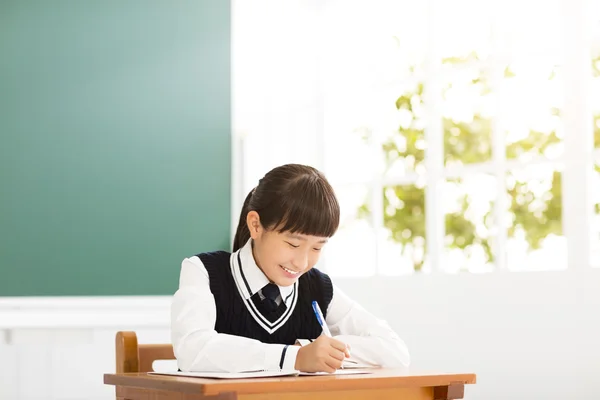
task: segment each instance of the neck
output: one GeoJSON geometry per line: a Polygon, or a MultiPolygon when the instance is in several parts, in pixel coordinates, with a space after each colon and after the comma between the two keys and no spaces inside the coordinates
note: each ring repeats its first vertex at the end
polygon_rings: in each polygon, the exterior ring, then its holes
{"type": "Polygon", "coordinates": [[[269,280],[269,282],[273,283],[273,282],[266,273],[262,267],[256,253],[257,253],[255,246],[254,240],[251,239],[251,245],[252,255],[255,262],[258,267],[269,280]]]}

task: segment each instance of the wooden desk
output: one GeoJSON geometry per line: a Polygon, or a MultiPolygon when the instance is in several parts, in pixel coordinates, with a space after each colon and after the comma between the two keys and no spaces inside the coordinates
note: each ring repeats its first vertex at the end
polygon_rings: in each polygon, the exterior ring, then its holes
{"type": "Polygon", "coordinates": [[[357,400],[361,399],[380,400],[447,400],[464,398],[464,384],[474,384],[476,380],[475,374],[421,374],[381,369],[371,374],[357,375],[283,377],[240,380],[223,380],[153,375],[143,373],[105,374],[103,383],[116,386],[117,399],[122,400],[244,400],[357,400]]]}

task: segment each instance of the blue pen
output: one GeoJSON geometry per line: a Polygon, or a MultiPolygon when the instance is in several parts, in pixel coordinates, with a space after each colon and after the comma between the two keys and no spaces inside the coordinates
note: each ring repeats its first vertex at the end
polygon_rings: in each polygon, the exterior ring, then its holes
{"type": "MultiPolygon", "coordinates": [[[[312,301],[312,307],[316,317],[320,325],[322,326],[323,332],[326,336],[330,337],[332,336],[325,322],[325,319],[323,315],[317,302],[318,301],[312,301]]],[[[343,364],[342,364],[341,368],[344,369],[343,364]]]]}
{"type": "Polygon", "coordinates": [[[319,323],[322,327],[324,335],[331,337],[331,334],[325,322],[324,316],[323,315],[317,302],[318,301],[312,301],[312,307],[319,323]]]}

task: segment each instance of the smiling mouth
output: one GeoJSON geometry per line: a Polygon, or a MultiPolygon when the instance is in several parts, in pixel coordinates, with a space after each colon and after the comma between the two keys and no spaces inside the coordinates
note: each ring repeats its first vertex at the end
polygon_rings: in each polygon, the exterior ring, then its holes
{"type": "Polygon", "coordinates": [[[289,273],[295,275],[297,275],[301,272],[291,270],[284,267],[280,265],[279,265],[283,270],[289,273]]]}

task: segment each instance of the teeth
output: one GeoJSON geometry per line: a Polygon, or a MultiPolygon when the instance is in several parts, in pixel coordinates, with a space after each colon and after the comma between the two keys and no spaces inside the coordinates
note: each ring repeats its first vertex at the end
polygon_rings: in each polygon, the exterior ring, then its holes
{"type": "Polygon", "coordinates": [[[294,275],[299,273],[300,272],[293,271],[288,269],[284,267],[282,267],[284,270],[292,274],[294,274],[294,275]]]}

